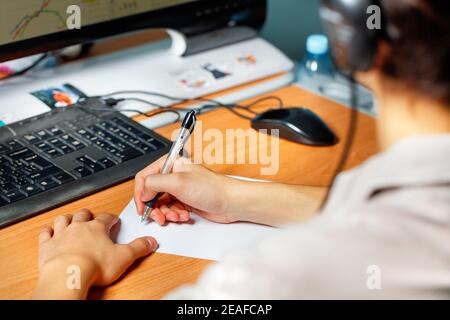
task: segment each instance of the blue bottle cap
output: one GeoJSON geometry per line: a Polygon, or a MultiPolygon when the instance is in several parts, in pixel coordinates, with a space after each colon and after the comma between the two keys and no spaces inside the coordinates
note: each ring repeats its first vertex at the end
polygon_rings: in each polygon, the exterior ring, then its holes
{"type": "Polygon", "coordinates": [[[328,52],[328,39],[325,35],[319,34],[314,34],[316,35],[312,35],[308,36],[307,40],[307,44],[306,46],[309,53],[318,55],[325,54],[328,52]]]}

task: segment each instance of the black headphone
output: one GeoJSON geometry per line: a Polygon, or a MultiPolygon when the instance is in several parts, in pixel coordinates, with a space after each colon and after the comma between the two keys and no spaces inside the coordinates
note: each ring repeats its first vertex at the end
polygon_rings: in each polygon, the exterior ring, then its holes
{"type": "Polygon", "coordinates": [[[349,75],[356,71],[366,71],[372,68],[378,48],[379,39],[383,36],[384,24],[380,0],[321,0],[320,15],[322,22],[331,44],[331,54],[335,64],[339,70],[345,74],[349,75]],[[381,29],[368,28],[367,22],[369,17],[368,8],[375,8],[371,6],[375,6],[380,9],[381,29]]]}

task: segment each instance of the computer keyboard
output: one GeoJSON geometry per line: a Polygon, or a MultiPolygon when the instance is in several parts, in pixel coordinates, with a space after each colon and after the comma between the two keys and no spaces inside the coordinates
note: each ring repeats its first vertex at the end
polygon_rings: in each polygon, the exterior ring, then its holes
{"type": "Polygon", "coordinates": [[[119,113],[111,111],[104,111],[107,107],[98,99],[88,99],[81,105],[55,109],[47,113],[0,128],[0,228],[10,224],[78,198],[131,178],[140,170],[169,151],[171,142],[119,113]]]}

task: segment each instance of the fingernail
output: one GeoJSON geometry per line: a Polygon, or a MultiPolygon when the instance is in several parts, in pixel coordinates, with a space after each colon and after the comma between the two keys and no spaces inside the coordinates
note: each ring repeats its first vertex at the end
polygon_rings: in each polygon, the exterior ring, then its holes
{"type": "Polygon", "coordinates": [[[158,248],[158,244],[156,240],[152,237],[148,237],[147,240],[149,243],[150,244],[150,248],[151,252],[153,252],[157,250],[158,248]]]}

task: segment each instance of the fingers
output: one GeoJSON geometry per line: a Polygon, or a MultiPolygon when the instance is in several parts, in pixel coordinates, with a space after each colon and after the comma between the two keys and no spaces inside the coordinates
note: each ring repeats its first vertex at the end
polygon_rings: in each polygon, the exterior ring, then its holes
{"type": "Polygon", "coordinates": [[[145,209],[145,206],[141,199],[142,195],[144,191],[145,179],[147,176],[156,174],[160,172],[167,156],[164,156],[154,163],[150,165],[138,173],[135,178],[134,203],[135,202],[138,213],[142,215],[145,209]]]}
{"type": "Polygon", "coordinates": [[[168,221],[174,222],[178,222],[179,218],[179,217],[178,213],[173,210],[169,209],[166,205],[164,205],[160,207],[161,212],[163,213],[168,221]]]}
{"type": "Polygon", "coordinates": [[[164,215],[167,221],[179,223],[184,222],[188,222],[190,219],[190,213],[186,210],[185,210],[183,205],[179,202],[177,201],[172,204],[168,205],[163,205],[159,208],[164,215]]]}
{"type": "Polygon", "coordinates": [[[54,234],[57,234],[61,232],[66,229],[69,224],[70,224],[72,219],[72,215],[60,215],[62,216],[58,216],[54,219],[53,226],[54,234]]]}
{"type": "Polygon", "coordinates": [[[187,192],[185,188],[186,181],[186,177],[184,173],[174,173],[163,175],[159,174],[146,177],[144,183],[144,192],[141,201],[145,202],[153,199],[158,192],[168,193],[178,198],[181,193],[185,190],[187,192]]]}
{"type": "Polygon", "coordinates": [[[186,210],[178,210],[179,220],[178,222],[186,222],[190,221],[191,217],[190,212],[189,212],[186,210]]]}
{"type": "Polygon", "coordinates": [[[45,226],[41,231],[39,235],[39,244],[41,244],[50,239],[52,239],[51,238],[53,234],[53,228],[50,226],[45,226]]]}
{"type": "Polygon", "coordinates": [[[73,215],[72,222],[85,222],[90,220],[92,216],[91,212],[89,210],[85,209],[84,209],[73,215]]]}
{"type": "Polygon", "coordinates": [[[118,217],[113,215],[107,214],[101,214],[95,218],[94,221],[101,222],[104,226],[107,232],[109,232],[114,225],[119,221],[118,217]]]}
{"type": "Polygon", "coordinates": [[[166,221],[166,217],[165,216],[161,211],[159,208],[154,208],[150,214],[150,218],[161,226],[163,226],[164,225],[166,221]]]}
{"type": "MultiPolygon", "coordinates": [[[[167,156],[164,156],[157,161],[138,173],[135,178],[134,201],[139,215],[143,214],[145,210],[144,202],[151,200],[157,192],[151,192],[155,190],[147,190],[145,180],[150,176],[156,175],[161,172],[163,166],[167,156]]],[[[184,158],[180,158],[175,161],[172,171],[175,173],[186,172],[190,170],[193,166],[189,165],[193,163],[188,159],[184,158]]]]}
{"type": "Polygon", "coordinates": [[[171,222],[186,222],[190,220],[190,214],[185,205],[179,201],[167,194],[164,194],[158,201],[155,208],[152,211],[149,216],[152,220],[162,226],[168,221],[171,222]]]}
{"type": "Polygon", "coordinates": [[[47,226],[43,229],[39,235],[39,242],[41,243],[51,238],[54,234],[58,234],[62,232],[73,222],[78,222],[89,221],[91,217],[91,213],[88,209],[84,209],[73,215],[69,214],[57,216],[53,222],[53,226],[47,226]]]}
{"type": "Polygon", "coordinates": [[[126,245],[119,245],[120,250],[126,250],[131,253],[131,256],[128,256],[128,259],[130,259],[129,263],[131,263],[135,260],[142,257],[146,256],[151,253],[157,250],[158,244],[156,240],[152,237],[142,237],[137,239],[126,245]]]}

